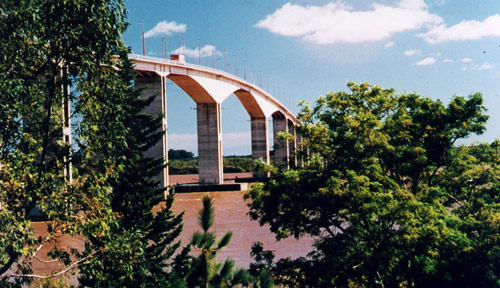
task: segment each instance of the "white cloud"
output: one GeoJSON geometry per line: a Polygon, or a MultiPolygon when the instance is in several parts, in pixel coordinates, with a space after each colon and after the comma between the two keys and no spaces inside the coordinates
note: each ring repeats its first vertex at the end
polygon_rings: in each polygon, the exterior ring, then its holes
{"type": "Polygon", "coordinates": [[[462,71],[466,71],[467,69],[467,67],[465,66],[460,69],[462,71]]]}
{"type": "Polygon", "coordinates": [[[490,36],[500,37],[500,14],[496,14],[486,18],[483,22],[474,20],[464,21],[450,27],[443,24],[437,26],[425,33],[417,35],[422,38],[427,42],[431,44],[435,44],[450,41],[477,40],[490,36]]]}
{"type": "Polygon", "coordinates": [[[390,47],[394,46],[395,43],[392,41],[388,42],[385,44],[386,49],[387,48],[391,48],[390,47]]]}
{"type": "Polygon", "coordinates": [[[408,49],[410,50],[406,50],[404,53],[405,56],[408,56],[421,55],[421,50],[415,49],[408,49]]]}
{"type": "Polygon", "coordinates": [[[455,62],[451,59],[443,59],[442,62],[445,63],[452,63],[455,62]]]}
{"type": "Polygon", "coordinates": [[[378,41],[388,39],[396,33],[419,29],[426,25],[433,24],[440,24],[443,20],[438,15],[429,13],[424,0],[402,0],[394,6],[390,6],[374,3],[369,10],[356,10],[340,1],[329,3],[323,6],[303,6],[295,4],[287,3],[270,15],[258,22],[255,26],[283,36],[300,37],[316,44],[347,43],[357,43],[378,41]]]}
{"type": "Polygon", "coordinates": [[[436,59],[433,57],[428,57],[420,61],[415,63],[416,66],[426,66],[431,65],[435,63],[436,63],[436,59]]]}
{"type": "MultiPolygon", "coordinates": [[[[198,50],[197,48],[192,49],[188,48],[185,49],[185,53],[186,57],[195,58],[201,57],[202,58],[212,56],[215,52],[215,56],[221,56],[222,54],[221,52],[217,51],[215,46],[213,45],[205,45],[198,50]]],[[[182,54],[184,48],[180,47],[175,50],[170,53],[172,54],[182,54]]]]}
{"type": "Polygon", "coordinates": [[[472,59],[470,58],[463,58],[459,60],[464,63],[468,63],[472,62],[472,59]]]}
{"type": "Polygon", "coordinates": [[[168,134],[168,137],[169,149],[183,149],[194,153],[197,154],[197,134],[168,134]]]}
{"type": "Polygon", "coordinates": [[[163,36],[165,32],[167,35],[171,35],[173,33],[182,33],[186,31],[187,25],[185,24],[178,24],[174,21],[169,22],[165,21],[160,21],[156,26],[150,30],[144,33],[144,38],[148,38],[161,35],[163,36]]]}
{"type": "Polygon", "coordinates": [[[483,63],[482,65],[477,65],[472,68],[474,70],[489,70],[493,68],[491,64],[487,63],[483,63]]]}

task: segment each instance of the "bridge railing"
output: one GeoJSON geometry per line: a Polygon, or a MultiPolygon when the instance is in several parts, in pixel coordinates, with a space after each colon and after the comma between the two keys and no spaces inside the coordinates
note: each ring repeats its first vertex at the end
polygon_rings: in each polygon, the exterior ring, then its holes
{"type": "Polygon", "coordinates": [[[252,86],[258,86],[262,90],[267,92],[267,91],[255,83],[250,82],[247,80],[243,79],[238,76],[228,72],[215,68],[207,66],[193,64],[187,62],[183,62],[176,60],[165,59],[147,56],[136,54],[129,54],[129,58],[132,59],[147,61],[177,66],[182,67],[192,68],[194,69],[218,74],[223,75],[229,78],[238,78],[238,81],[242,82],[247,85],[252,86]]]}
{"type": "Polygon", "coordinates": [[[236,79],[240,82],[248,86],[253,87],[257,87],[264,95],[270,99],[275,102],[286,111],[294,118],[295,117],[279,100],[274,97],[266,90],[262,87],[256,84],[257,83],[250,82],[238,76],[233,74],[216,68],[200,65],[198,65],[186,62],[182,62],[177,60],[173,60],[154,57],[141,55],[137,54],[129,54],[129,59],[152,62],[157,63],[180,67],[189,68],[195,69],[199,71],[204,71],[209,73],[213,73],[221,75],[231,79],[236,79]]]}

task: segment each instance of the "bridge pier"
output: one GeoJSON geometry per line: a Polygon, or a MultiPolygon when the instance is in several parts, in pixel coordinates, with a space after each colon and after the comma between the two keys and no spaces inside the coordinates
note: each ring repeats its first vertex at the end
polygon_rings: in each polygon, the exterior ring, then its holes
{"type": "MultiPolygon", "coordinates": [[[[144,89],[142,96],[144,98],[148,98],[156,94],[156,96],[152,103],[143,110],[147,114],[162,114],[163,116],[162,130],[164,131],[163,139],[157,143],[147,151],[146,150],[145,156],[152,157],[162,157],[167,164],[168,160],[168,153],[167,128],[166,113],[167,109],[166,102],[167,104],[166,91],[166,78],[155,75],[151,76],[145,77],[136,77],[134,84],[137,89],[144,89]]],[[[169,187],[169,174],[168,167],[165,167],[162,173],[158,177],[161,182],[162,187],[169,187]]]]}
{"type": "Polygon", "coordinates": [[[197,118],[198,140],[198,152],[199,180],[201,184],[223,184],[222,132],[221,113],[221,103],[197,103],[197,118]]]}
{"type": "Polygon", "coordinates": [[[273,119],[273,128],[274,150],[274,162],[276,166],[282,168],[289,169],[289,139],[278,140],[278,132],[288,132],[288,123],[287,119],[283,117],[275,116],[273,119]]]}
{"type": "MultiPolygon", "coordinates": [[[[259,159],[263,160],[265,164],[270,164],[269,142],[268,139],[268,123],[266,117],[251,117],[251,132],[252,154],[252,158],[253,162],[259,159]]],[[[267,176],[259,172],[254,170],[252,175],[256,178],[262,178],[267,176]]]]}

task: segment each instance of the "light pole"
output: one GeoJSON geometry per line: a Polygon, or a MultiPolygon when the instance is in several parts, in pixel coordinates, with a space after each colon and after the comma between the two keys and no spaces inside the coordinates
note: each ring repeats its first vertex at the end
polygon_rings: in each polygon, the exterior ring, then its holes
{"type": "Polygon", "coordinates": [[[143,52],[143,56],[145,56],[145,46],[144,31],[144,23],[145,22],[141,21],[138,23],[142,25],[142,38],[143,52]]]}
{"type": "Polygon", "coordinates": [[[198,43],[198,52],[199,56],[198,54],[199,58],[198,56],[199,60],[199,65],[201,65],[201,48],[200,39],[197,39],[198,43]]]}
{"type": "Polygon", "coordinates": [[[235,60],[235,75],[238,76],[237,69],[237,56],[235,55],[233,55],[235,60]]]}
{"type": "Polygon", "coordinates": [[[254,66],[252,63],[252,84],[255,84],[254,70],[254,66]]]}
{"type": "Polygon", "coordinates": [[[212,45],[213,49],[212,50],[213,55],[212,53],[212,68],[215,68],[215,51],[216,53],[215,45],[212,45]]]}
{"type": "Polygon", "coordinates": [[[222,49],[224,53],[224,71],[227,72],[226,57],[226,49],[222,49]]]}
{"type": "Polygon", "coordinates": [[[163,29],[164,35],[164,42],[165,40],[164,45],[165,55],[165,59],[168,59],[167,44],[166,31],[167,30],[163,29]]]}
{"type": "Polygon", "coordinates": [[[184,37],[184,33],[179,34],[181,35],[182,39],[182,54],[185,55],[185,46],[184,37]]]}
{"type": "Polygon", "coordinates": [[[245,60],[243,60],[244,70],[244,79],[245,81],[247,77],[246,72],[246,65],[245,60]]]}

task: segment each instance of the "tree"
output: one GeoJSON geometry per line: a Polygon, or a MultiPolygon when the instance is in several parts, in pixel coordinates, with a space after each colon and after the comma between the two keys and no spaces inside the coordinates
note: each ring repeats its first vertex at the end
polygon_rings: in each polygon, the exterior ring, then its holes
{"type": "Polygon", "coordinates": [[[300,130],[306,146],[316,155],[303,169],[275,172],[267,182],[253,186],[247,197],[252,199],[250,216],[262,224],[268,223],[277,238],[311,236],[315,239],[314,249],[306,258],[284,261],[271,269],[277,278],[292,279],[292,272],[299,268],[304,277],[296,280],[300,286],[315,287],[350,286],[388,287],[433,285],[470,287],[478,285],[491,287],[500,285],[497,269],[500,259],[494,247],[499,244],[497,235],[500,212],[496,203],[499,171],[491,153],[478,153],[489,162],[471,156],[469,147],[454,147],[456,140],[484,132],[487,118],[481,94],[477,93],[466,98],[454,96],[447,108],[440,102],[414,94],[395,95],[393,90],[370,85],[349,83],[349,92],[331,93],[319,99],[312,109],[306,103],[300,115],[303,124],[300,130]]]}
{"type": "MultiPolygon", "coordinates": [[[[119,82],[111,82],[109,87],[97,87],[102,90],[106,88],[112,89],[106,101],[120,103],[117,111],[113,111],[114,124],[122,125],[114,135],[107,134],[112,130],[104,129],[87,134],[89,139],[104,139],[108,137],[119,137],[124,143],[103,146],[99,144],[81,145],[91,152],[101,156],[101,160],[94,162],[94,157],[86,159],[82,156],[84,162],[89,161],[89,165],[99,166],[101,161],[111,161],[114,171],[108,180],[111,190],[109,197],[109,207],[113,214],[107,234],[97,238],[91,233],[85,251],[78,256],[84,257],[97,251],[81,268],[80,285],[91,287],[179,287],[183,282],[182,277],[177,277],[170,262],[181,242],[174,242],[182,230],[182,213],[174,217],[172,210],[173,195],[169,196],[164,207],[153,213],[153,207],[157,207],[163,200],[164,190],[157,177],[164,167],[163,158],[146,157],[144,153],[160,141],[164,133],[161,129],[161,115],[148,115],[143,112],[146,107],[151,104],[155,96],[145,99],[141,98],[141,91],[133,88],[133,81],[135,74],[125,53],[122,57],[120,69],[106,72],[107,73],[117,73],[119,82]],[[118,99],[113,99],[115,95],[118,99]]],[[[84,113],[86,121],[84,128],[100,124],[102,114],[89,110],[84,113]]],[[[102,165],[106,170],[108,165],[102,165]]]]}
{"type": "Polygon", "coordinates": [[[193,153],[182,149],[180,150],[173,149],[169,149],[168,154],[168,159],[190,159],[194,157],[194,155],[193,153]]]}
{"type": "Polygon", "coordinates": [[[217,252],[222,249],[228,246],[232,237],[232,232],[226,232],[217,242],[215,246],[216,238],[215,232],[210,231],[214,221],[214,211],[212,198],[206,194],[202,198],[202,202],[203,206],[199,213],[199,223],[203,230],[202,232],[195,232],[192,237],[191,244],[195,250],[200,252],[199,256],[192,258],[191,266],[189,275],[187,279],[189,287],[232,287],[239,284],[246,286],[250,283],[249,275],[245,269],[234,269],[235,264],[233,260],[228,258],[222,263],[217,262],[217,252]]]}
{"type": "MultiPolygon", "coordinates": [[[[161,201],[163,190],[154,177],[163,166],[162,160],[144,157],[144,152],[161,138],[160,115],[147,116],[139,112],[153,99],[140,99],[140,92],[134,90],[132,65],[128,59],[128,49],[120,39],[127,26],[123,1],[54,0],[7,0],[0,3],[0,122],[0,286],[13,286],[28,282],[35,277],[52,277],[80,267],[82,285],[111,286],[175,284],[167,261],[178,246],[174,241],[181,229],[181,215],[173,216],[170,210],[172,199],[167,200],[166,206],[156,213],[150,209],[161,201]],[[52,249],[50,257],[61,259],[65,266],[59,273],[49,276],[31,275],[30,261],[42,246],[53,241],[60,233],[83,236],[86,240],[85,251],[52,249]],[[47,222],[49,235],[43,239],[35,238],[30,221],[34,207],[47,222]],[[67,134],[70,116],[73,123],[73,136],[77,143],[72,146],[67,134]],[[72,116],[68,114],[70,106],[75,110],[72,116]],[[111,270],[105,265],[112,265],[117,270],[111,270]]],[[[184,259],[176,259],[180,264],[184,259]]]]}

